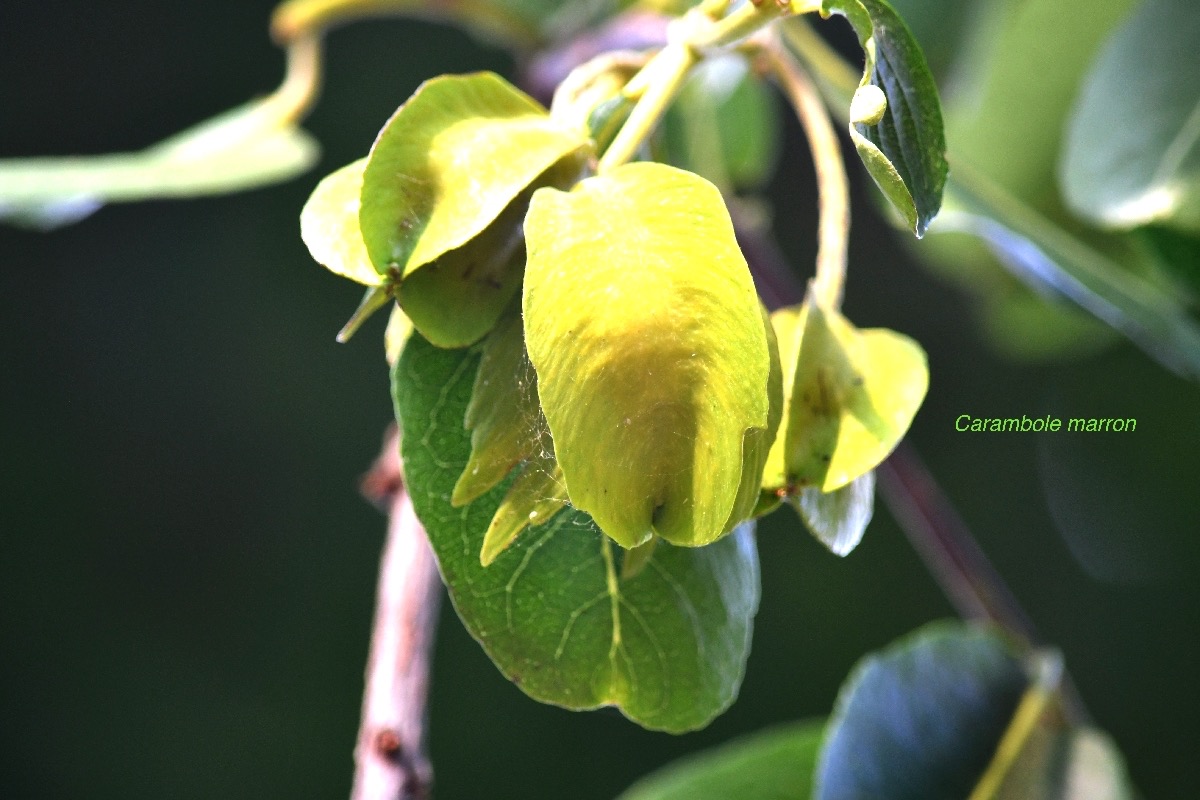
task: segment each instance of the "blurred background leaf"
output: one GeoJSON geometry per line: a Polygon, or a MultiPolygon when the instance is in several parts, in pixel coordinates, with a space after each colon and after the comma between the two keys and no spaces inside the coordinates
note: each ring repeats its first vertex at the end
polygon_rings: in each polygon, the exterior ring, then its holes
{"type": "Polygon", "coordinates": [[[1089,70],[1078,95],[1067,128],[1059,170],[1062,188],[1068,205],[1076,214],[1102,227],[1123,229],[1155,222],[1195,234],[1200,233],[1200,60],[1195,58],[1194,45],[1200,37],[1200,15],[1188,0],[1147,0],[1111,36],[1089,70]]]}
{"type": "MultiPolygon", "coordinates": [[[[0,513],[0,795],[15,798],[191,798],[334,797],[348,794],[383,520],[354,490],[391,415],[379,314],[345,347],[333,339],[361,290],[314,263],[299,237],[298,214],[319,176],[363,156],[383,122],[426,76],[486,69],[515,74],[511,56],[429,21],[350,25],[330,36],[326,91],[305,126],[323,146],[317,168],[294,182],[224,198],[114,206],[51,236],[0,228],[0,314],[7,334],[0,348],[0,463],[6,482],[0,513]]],[[[931,389],[910,436],[1048,639],[1059,645],[1094,715],[1125,753],[1132,778],[1147,797],[1191,800],[1200,781],[1192,734],[1199,707],[1200,638],[1188,635],[1200,610],[1192,477],[1200,472],[1192,431],[1198,393],[1127,344],[1054,368],[998,358],[961,295],[916,266],[933,237],[909,248],[868,209],[874,189],[853,169],[855,218],[845,312],[861,326],[886,326],[914,336],[930,356],[931,389]],[[1123,399],[1140,422],[1136,434],[1096,445],[1139,452],[1105,500],[1147,505],[1161,515],[1112,533],[1153,548],[1160,531],[1176,573],[1121,585],[1093,580],[1067,546],[1045,501],[1037,437],[957,434],[955,417],[1085,413],[1093,389],[1097,412],[1116,417],[1123,399]],[[1156,474],[1180,487],[1149,491],[1156,474]]],[[[615,713],[574,714],[532,702],[501,676],[446,606],[437,641],[430,736],[439,800],[480,797],[609,800],[661,765],[773,724],[828,714],[839,686],[859,656],[950,610],[884,508],[879,508],[861,545],[843,561],[801,531],[794,514],[774,514],[759,527],[763,593],[746,680],[735,706],[705,731],[679,738],[640,730],[615,713]]],[[[281,57],[266,35],[270,0],[216,0],[203,4],[11,1],[0,6],[0,157],[131,152],[277,85],[281,57]]],[[[801,279],[809,276],[816,248],[812,167],[797,124],[786,114],[779,172],[768,183],[782,249],[801,279]]],[[[1032,320],[1011,313],[1011,345],[1054,333],[1035,324],[1045,304],[1018,286],[1032,320]]],[[[1015,285],[1006,274],[963,261],[972,285],[1015,285]]],[[[939,25],[977,13],[973,8],[943,1],[929,16],[939,25]]],[[[1066,59],[1074,37],[1058,36],[1046,46],[1066,59]]],[[[848,26],[826,28],[856,53],[848,26]]]]}

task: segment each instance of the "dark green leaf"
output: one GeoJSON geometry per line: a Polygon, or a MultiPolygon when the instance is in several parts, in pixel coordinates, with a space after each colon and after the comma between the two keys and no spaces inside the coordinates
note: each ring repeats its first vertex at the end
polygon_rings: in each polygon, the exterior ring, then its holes
{"type": "MultiPolygon", "coordinates": [[[[1089,0],[1084,14],[1078,5],[1057,0],[952,0],[953,10],[941,8],[947,0],[904,0],[893,4],[919,36],[940,33],[921,16],[945,20],[954,14],[963,14],[965,23],[955,44],[950,69],[939,75],[949,153],[954,166],[950,183],[966,169],[980,173],[1056,225],[1067,225],[1055,179],[1064,125],[1079,84],[1106,35],[1127,16],[1137,0],[1089,0]]],[[[1068,302],[1049,303],[1008,274],[984,243],[967,236],[949,234],[919,248],[919,254],[943,275],[977,298],[988,338],[1007,356],[1022,359],[1053,360],[1084,357],[1111,343],[1111,331],[1068,302]]],[[[1085,242],[1133,272],[1124,243],[1084,231],[1085,242]]],[[[936,50],[953,34],[948,32],[935,42],[920,41],[936,50]]],[[[951,207],[948,188],[943,217],[951,207]]]]}
{"type": "Polygon", "coordinates": [[[892,6],[905,21],[922,48],[933,74],[940,78],[953,63],[962,40],[963,29],[977,13],[976,9],[981,0],[889,0],[892,6]]]}
{"type": "Polygon", "coordinates": [[[1200,233],[1200,59],[1196,55],[1196,44],[1200,37],[1200,18],[1194,0],[1146,0],[1111,37],[1087,77],[1066,131],[1059,176],[1065,199],[1072,210],[1100,226],[1125,229],[1154,222],[1200,233]]]}
{"type": "Polygon", "coordinates": [[[678,761],[641,780],[620,796],[619,800],[809,800],[824,728],[821,721],[807,721],[753,734],[678,761]]]}
{"type": "Polygon", "coordinates": [[[884,0],[824,0],[822,14],[843,14],[855,29],[866,55],[864,74],[851,106],[850,135],[866,167],[887,198],[920,238],[939,211],[948,168],[941,110],[936,86],[919,46],[903,21],[884,0]]]}
{"type": "Polygon", "coordinates": [[[1087,727],[1067,727],[1059,691],[1063,671],[1061,656],[1053,651],[1039,651],[1021,656],[997,633],[953,623],[937,623],[862,661],[844,686],[828,729],[817,778],[816,800],[1050,800],[1129,800],[1133,795],[1120,754],[1102,732],[1087,727]]]}
{"type": "Polygon", "coordinates": [[[677,732],[703,727],[732,702],[741,683],[758,597],[758,564],[751,530],[747,527],[707,548],[678,548],[660,542],[646,565],[630,580],[620,578],[620,552],[587,516],[573,509],[564,510],[542,527],[528,529],[486,569],[480,565],[482,538],[508,485],[507,480],[463,509],[450,505],[451,492],[468,459],[470,444],[463,420],[479,359],[475,351],[441,350],[414,335],[393,372],[393,389],[403,430],[405,477],[416,509],[427,530],[456,611],[503,673],[533,698],[577,710],[613,705],[644,727],[677,732]]]}
{"type": "Polygon", "coordinates": [[[959,800],[967,798],[988,766],[1028,683],[1020,661],[996,634],[952,624],[936,624],[860,662],[841,691],[820,760],[815,800],[959,800]]]}

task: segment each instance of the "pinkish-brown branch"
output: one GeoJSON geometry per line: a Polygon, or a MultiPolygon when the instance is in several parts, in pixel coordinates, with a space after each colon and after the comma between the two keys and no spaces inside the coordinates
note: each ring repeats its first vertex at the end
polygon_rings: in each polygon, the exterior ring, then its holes
{"type": "Polygon", "coordinates": [[[387,433],[381,453],[360,486],[365,497],[389,513],[388,531],[379,573],[376,610],[366,674],[362,716],[355,752],[356,769],[351,800],[425,800],[431,793],[432,771],[425,747],[426,705],[432,644],[441,597],[440,582],[436,564],[424,530],[416,516],[402,479],[398,435],[394,428],[387,433]]]}
{"type": "MultiPolygon", "coordinates": [[[[961,617],[965,619],[993,623],[1031,647],[1044,644],[1034,625],[1013,593],[986,556],[965,523],[914,449],[903,441],[891,456],[878,467],[879,487],[885,502],[912,545],[961,617]]],[[[1075,724],[1086,724],[1091,718],[1068,672],[1063,673],[1061,690],[1067,718],[1075,724]]]]}

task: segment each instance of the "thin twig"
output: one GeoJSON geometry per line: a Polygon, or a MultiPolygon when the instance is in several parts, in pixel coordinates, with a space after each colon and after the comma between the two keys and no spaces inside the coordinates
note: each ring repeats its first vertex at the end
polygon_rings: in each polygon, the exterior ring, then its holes
{"type": "Polygon", "coordinates": [[[948,501],[916,452],[906,443],[902,443],[888,460],[878,467],[881,493],[893,514],[959,614],[966,619],[994,622],[1031,645],[1040,638],[1033,624],[973,538],[965,523],[948,501]]]}
{"type": "Polygon", "coordinates": [[[393,427],[386,435],[382,451],[360,486],[364,495],[389,513],[388,533],[380,567],[375,618],[366,674],[361,723],[355,750],[356,771],[351,798],[355,800],[425,800],[431,796],[432,771],[425,747],[426,707],[431,651],[441,597],[439,573],[424,530],[417,518],[402,479],[397,431],[393,427]]]}
{"type": "MultiPolygon", "coordinates": [[[[962,618],[995,624],[1030,647],[1044,644],[1034,625],[1015,596],[985,555],[968,528],[913,448],[902,442],[893,454],[877,468],[880,489],[885,502],[912,545],[959,614],[962,618]]],[[[1061,687],[1065,714],[1072,723],[1085,724],[1091,719],[1069,674],[1063,671],[1061,687]]]]}
{"type": "Polygon", "coordinates": [[[825,105],[811,79],[773,35],[762,38],[761,53],[794,109],[803,128],[812,154],[819,196],[818,248],[814,291],[827,307],[837,309],[841,304],[845,280],[850,224],[849,186],[838,138],[825,105]]]}

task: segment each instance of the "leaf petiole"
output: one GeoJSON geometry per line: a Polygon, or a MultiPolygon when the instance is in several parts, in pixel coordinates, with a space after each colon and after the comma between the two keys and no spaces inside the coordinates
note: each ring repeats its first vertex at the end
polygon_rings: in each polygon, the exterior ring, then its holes
{"type": "Polygon", "coordinates": [[[844,291],[850,224],[850,207],[848,181],[840,145],[827,108],[819,96],[813,81],[775,38],[763,43],[761,51],[774,75],[793,106],[804,129],[813,158],[819,193],[818,249],[814,290],[819,301],[825,308],[840,309],[844,291]]]}
{"type": "Polygon", "coordinates": [[[597,165],[597,173],[601,174],[630,160],[653,131],[678,93],[691,69],[711,51],[720,51],[733,46],[782,17],[819,10],[819,4],[811,2],[778,3],[773,0],[763,0],[758,3],[746,3],[724,17],[715,20],[710,13],[721,11],[725,4],[714,2],[704,3],[675,22],[671,28],[668,45],[658,52],[628,83],[623,91],[625,97],[637,101],[627,120],[597,165]]]}

